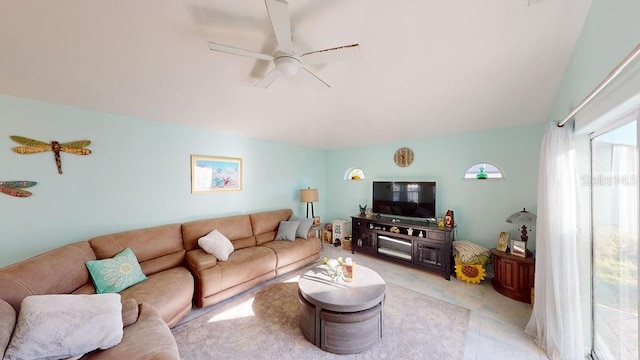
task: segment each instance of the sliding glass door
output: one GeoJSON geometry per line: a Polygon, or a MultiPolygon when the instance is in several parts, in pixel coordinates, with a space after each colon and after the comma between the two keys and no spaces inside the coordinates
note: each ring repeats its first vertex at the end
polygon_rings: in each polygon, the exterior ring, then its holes
{"type": "Polygon", "coordinates": [[[638,359],[638,179],[637,120],[632,121],[592,138],[592,174],[590,183],[592,191],[593,258],[593,355],[598,359],[638,359]]]}

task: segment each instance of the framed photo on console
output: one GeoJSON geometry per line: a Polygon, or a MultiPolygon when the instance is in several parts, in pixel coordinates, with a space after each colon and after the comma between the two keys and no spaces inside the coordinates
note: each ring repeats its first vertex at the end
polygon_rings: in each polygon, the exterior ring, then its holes
{"type": "Polygon", "coordinates": [[[521,241],[517,240],[511,240],[511,244],[510,251],[512,255],[523,257],[526,257],[526,242],[521,241]]]}
{"type": "Polygon", "coordinates": [[[509,239],[510,233],[508,232],[500,232],[497,242],[497,250],[504,252],[506,252],[507,248],[509,244],[509,239]]]}
{"type": "Polygon", "coordinates": [[[238,158],[219,157],[199,155],[191,155],[191,194],[202,193],[207,193],[225,191],[242,191],[242,159],[238,158]]]}

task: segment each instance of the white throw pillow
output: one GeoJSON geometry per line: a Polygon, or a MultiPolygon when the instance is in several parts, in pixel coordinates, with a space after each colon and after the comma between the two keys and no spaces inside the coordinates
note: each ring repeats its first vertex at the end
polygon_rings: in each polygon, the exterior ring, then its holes
{"type": "Polygon", "coordinates": [[[79,356],[97,349],[107,349],[120,343],[123,336],[123,326],[121,310],[121,298],[119,294],[108,294],[84,295],[39,295],[27,296],[22,302],[15,329],[4,357],[5,360],[22,359],[58,359],[79,356]]]}
{"type": "Polygon", "coordinates": [[[214,256],[221,261],[227,261],[230,254],[234,252],[234,247],[231,241],[217,230],[213,230],[205,236],[200,238],[198,241],[199,246],[205,251],[210,254],[214,256]]]}

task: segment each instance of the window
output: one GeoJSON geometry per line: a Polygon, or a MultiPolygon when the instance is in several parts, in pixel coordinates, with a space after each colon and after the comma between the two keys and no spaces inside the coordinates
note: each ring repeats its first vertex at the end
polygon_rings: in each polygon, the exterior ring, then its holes
{"type": "Polygon", "coordinates": [[[592,234],[593,302],[592,306],[593,320],[593,350],[596,359],[637,359],[638,331],[638,210],[638,153],[636,133],[637,122],[633,121],[624,125],[592,138],[591,144],[592,154],[592,177],[583,177],[580,181],[591,187],[592,197],[592,234]]]}
{"type": "Polygon", "coordinates": [[[356,168],[348,168],[346,172],[344,178],[344,180],[364,180],[365,176],[363,170],[356,168]]]}
{"type": "Polygon", "coordinates": [[[463,179],[467,180],[476,179],[480,180],[489,179],[504,179],[503,172],[499,169],[497,165],[491,163],[485,162],[480,163],[476,163],[467,168],[468,169],[464,172],[463,179]]]}

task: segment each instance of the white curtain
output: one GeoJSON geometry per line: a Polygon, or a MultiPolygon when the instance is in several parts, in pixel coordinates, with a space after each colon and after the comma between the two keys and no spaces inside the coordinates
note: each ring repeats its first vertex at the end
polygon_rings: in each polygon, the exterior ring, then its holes
{"type": "Polygon", "coordinates": [[[568,125],[561,128],[552,125],[543,138],[540,154],[538,185],[538,210],[536,228],[535,301],[531,317],[525,329],[526,333],[534,337],[537,344],[546,351],[549,359],[584,359],[584,351],[577,257],[577,217],[575,152],[572,135],[572,129],[568,125]]]}
{"type": "Polygon", "coordinates": [[[632,145],[612,144],[612,166],[611,173],[612,177],[615,181],[615,190],[617,190],[617,196],[620,236],[628,238],[637,238],[638,210],[637,204],[638,194],[637,178],[638,172],[638,153],[637,146],[632,145]]]}

